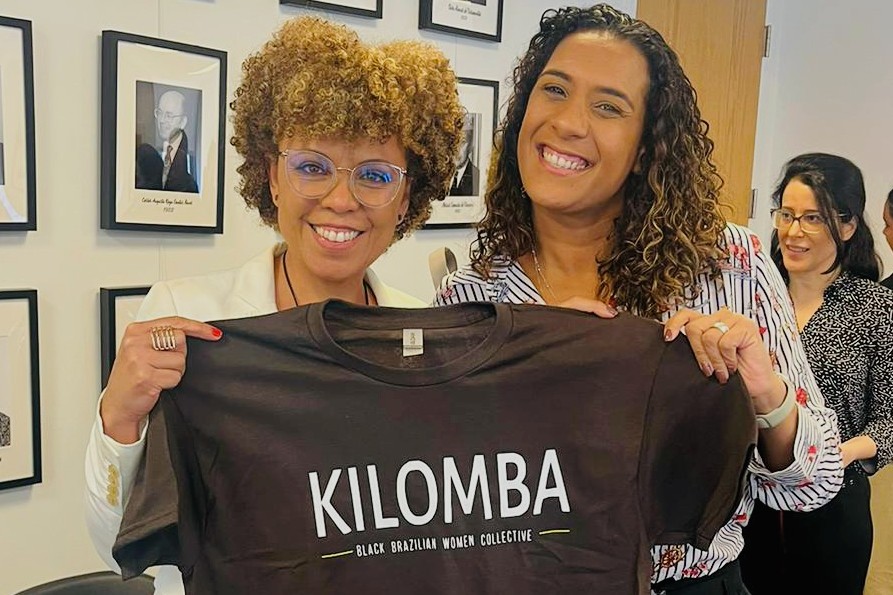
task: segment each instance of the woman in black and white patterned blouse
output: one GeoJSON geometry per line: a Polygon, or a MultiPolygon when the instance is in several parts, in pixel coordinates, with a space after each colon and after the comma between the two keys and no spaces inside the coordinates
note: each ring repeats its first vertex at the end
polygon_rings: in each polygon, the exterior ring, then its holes
{"type": "Polygon", "coordinates": [[[810,513],[780,513],[758,505],[744,535],[746,546],[742,560],[745,582],[754,595],[769,593],[862,595],[871,553],[872,533],[868,476],[893,459],[893,292],[878,285],[879,263],[871,233],[864,219],[865,191],[861,171],[852,162],[835,155],[816,153],[797,156],[786,164],[781,181],[774,194],[772,256],[787,282],[806,354],[826,402],[838,414],[845,479],[842,490],[829,504],[810,513]]]}

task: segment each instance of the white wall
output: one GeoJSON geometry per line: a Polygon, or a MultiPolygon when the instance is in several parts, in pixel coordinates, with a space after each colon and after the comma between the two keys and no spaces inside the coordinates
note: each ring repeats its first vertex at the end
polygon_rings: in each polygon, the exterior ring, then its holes
{"type": "Polygon", "coordinates": [[[807,152],[819,151],[839,154],[852,160],[862,169],[868,193],[866,215],[887,273],[893,268],[893,257],[881,234],[883,202],[893,185],[893,63],[893,39],[887,26],[893,21],[893,4],[887,0],[861,0],[857,3],[834,0],[768,0],[767,21],[773,27],[771,55],[764,63],[760,102],[753,183],[758,189],[758,217],[750,223],[767,242],[771,234],[769,215],[771,193],[784,163],[793,156],[807,152]]]}
{"type": "MultiPolygon", "coordinates": [[[[82,456],[99,386],[98,287],[149,284],[156,280],[226,268],[246,260],[274,238],[244,208],[235,192],[237,156],[230,148],[227,153],[225,235],[212,237],[100,231],[98,218],[99,36],[102,29],[114,29],[223,49],[229,53],[229,92],[237,86],[240,61],[263,42],[282,20],[305,11],[280,8],[275,0],[0,0],[0,14],[32,20],[34,29],[38,196],[38,232],[0,235],[0,289],[34,287],[40,290],[40,331],[44,483],[0,493],[0,593],[10,593],[52,578],[102,568],[89,542],[82,520],[82,456]]],[[[773,26],[772,56],[764,61],[754,175],[760,198],[752,225],[766,240],[769,236],[769,195],[783,161],[800,152],[820,150],[844,154],[864,169],[869,195],[869,220],[889,269],[893,258],[882,243],[880,215],[884,195],[893,184],[893,120],[891,116],[893,39],[886,27],[893,19],[893,5],[886,0],[862,0],[858,3],[827,0],[769,0],[767,19],[773,26]]],[[[567,2],[508,0],[501,45],[417,30],[416,0],[387,0],[382,21],[329,15],[356,28],[365,39],[416,37],[436,42],[452,59],[460,76],[504,80],[533,31],[540,13],[548,4],[591,4],[586,0],[567,2]]],[[[388,281],[425,299],[431,296],[425,257],[435,247],[449,244],[464,261],[470,234],[460,231],[423,231],[395,246],[375,268],[388,281]]],[[[636,0],[619,0],[612,3],[626,11],[635,11],[636,0]]]]}
{"type": "MultiPolygon", "coordinates": [[[[99,38],[102,29],[113,29],[227,50],[229,57],[228,88],[230,96],[238,83],[242,58],[260,46],[283,19],[306,11],[280,8],[275,0],[0,0],[0,14],[33,21],[36,110],[38,232],[0,234],[0,289],[27,287],[39,289],[43,464],[43,484],[0,492],[0,594],[13,593],[43,581],[102,568],[85,531],[83,520],[83,454],[99,388],[99,333],[98,290],[100,286],[145,285],[161,279],[202,273],[235,266],[261,250],[274,238],[245,208],[235,192],[237,156],[228,146],[226,161],[225,235],[217,236],[112,232],[99,230],[99,38]]],[[[419,37],[436,42],[453,61],[458,75],[504,81],[537,25],[539,15],[549,2],[506,0],[502,43],[496,44],[417,30],[417,0],[385,0],[384,19],[376,20],[330,14],[330,18],[347,23],[368,39],[419,37]]],[[[433,292],[425,264],[428,251],[449,244],[461,259],[466,253],[469,234],[461,231],[424,231],[394,247],[376,268],[384,279],[426,300],[433,292]]],[[[635,10],[635,0],[614,1],[620,9],[635,10]]],[[[588,5],[587,0],[576,0],[565,4],[588,5]]]]}

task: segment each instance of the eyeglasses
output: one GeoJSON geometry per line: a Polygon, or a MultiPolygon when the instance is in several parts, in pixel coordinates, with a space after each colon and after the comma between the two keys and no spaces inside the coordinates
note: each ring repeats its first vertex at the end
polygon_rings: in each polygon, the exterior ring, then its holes
{"type": "Polygon", "coordinates": [[[280,151],[280,156],[285,157],[287,178],[292,189],[302,198],[317,200],[324,198],[336,187],[338,171],[348,172],[349,176],[348,186],[353,197],[362,205],[372,208],[381,208],[391,203],[397,197],[408,171],[386,161],[366,161],[353,168],[336,167],[332,160],[324,154],[308,150],[288,150],[280,151]]]}
{"type": "Polygon", "coordinates": [[[154,115],[157,119],[171,121],[180,118],[184,116],[184,114],[176,114],[156,108],[154,111],[154,115]]]}
{"type": "MultiPolygon", "coordinates": [[[[821,233],[827,224],[825,217],[821,213],[814,211],[806,212],[799,216],[795,216],[790,210],[783,208],[778,208],[771,211],[772,216],[773,228],[780,230],[784,230],[790,228],[796,220],[799,224],[801,229],[804,233],[811,234],[821,233]]],[[[843,214],[836,215],[842,219],[848,218],[843,214]]]]}

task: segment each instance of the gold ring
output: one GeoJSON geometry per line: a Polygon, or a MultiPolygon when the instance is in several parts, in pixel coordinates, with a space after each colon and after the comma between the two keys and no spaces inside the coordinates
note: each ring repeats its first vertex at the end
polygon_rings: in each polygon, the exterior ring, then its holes
{"type": "Polygon", "coordinates": [[[171,351],[177,349],[177,342],[174,328],[170,326],[151,327],[150,333],[152,342],[152,349],[159,351],[171,351]]]}
{"type": "Polygon", "coordinates": [[[730,329],[730,327],[726,324],[722,322],[716,322],[711,325],[711,328],[714,328],[720,331],[723,335],[727,333],[730,329]]]}

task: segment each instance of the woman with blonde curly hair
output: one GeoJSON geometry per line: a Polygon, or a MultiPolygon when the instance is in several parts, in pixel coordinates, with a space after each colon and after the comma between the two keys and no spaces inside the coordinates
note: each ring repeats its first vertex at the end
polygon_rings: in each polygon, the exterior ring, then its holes
{"type": "Polygon", "coordinates": [[[696,103],[696,94],[672,50],[653,28],[604,4],[586,8],[547,9],[527,51],[514,70],[514,91],[496,138],[486,199],[487,214],[478,227],[469,265],[445,279],[436,297],[437,304],[484,301],[564,305],[612,317],[618,309],[665,321],[665,337],[669,342],[684,330],[704,374],[725,382],[737,370],[752,396],[760,437],[737,510],[705,551],[681,543],[657,545],[651,550],[654,590],[672,593],[745,593],[737,561],[743,546],[741,532],[757,499],[782,510],[811,510],[828,502],[839,489],[842,474],[836,420],[824,404],[796,335],[796,325],[783,282],[754,233],[725,221],[719,206],[721,180],[711,159],[713,147],[696,103]]]}
{"type": "MultiPolygon", "coordinates": [[[[424,306],[420,301],[383,284],[368,268],[392,243],[420,227],[430,214],[430,202],[445,195],[454,171],[453,159],[462,135],[463,115],[454,74],[442,53],[428,43],[402,42],[366,45],[350,29],[315,18],[300,18],[287,22],[259,52],[244,61],[242,82],[231,105],[234,115],[233,145],[243,158],[239,190],[249,208],[256,209],[262,221],[279,232],[283,241],[236,269],[201,277],[158,282],[143,301],[137,322],[127,327],[95,420],[86,458],[88,527],[98,552],[116,570],[111,550],[145,445],[145,420],[163,390],[178,385],[186,367],[186,337],[217,341],[223,333],[204,321],[258,316],[335,298],[359,304],[410,307],[424,306]]],[[[183,593],[182,577],[175,566],[162,566],[156,577],[156,593],[183,593]]]]}

